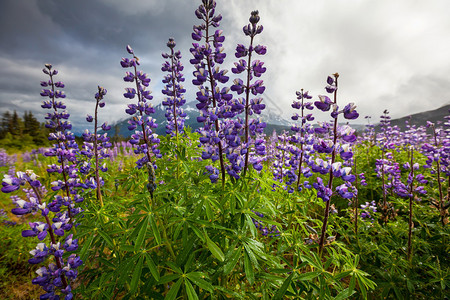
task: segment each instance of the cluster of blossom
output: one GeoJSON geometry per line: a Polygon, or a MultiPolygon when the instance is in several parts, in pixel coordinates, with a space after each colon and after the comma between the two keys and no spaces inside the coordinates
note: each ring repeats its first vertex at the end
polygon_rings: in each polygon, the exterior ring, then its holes
{"type": "Polygon", "coordinates": [[[434,124],[430,122],[427,122],[427,126],[432,128],[433,132],[434,139],[434,143],[423,143],[421,146],[421,152],[428,158],[424,167],[430,169],[430,173],[434,175],[437,171],[436,168],[433,168],[433,164],[436,163],[439,167],[439,171],[443,173],[446,177],[450,176],[450,139],[441,136],[439,128],[435,128],[434,124]]]}
{"type": "MultiPolygon", "coordinates": [[[[427,158],[424,168],[430,169],[430,174],[436,174],[439,193],[439,199],[433,199],[431,202],[434,207],[440,212],[442,224],[445,224],[445,220],[448,214],[447,209],[449,205],[444,203],[444,198],[442,183],[445,181],[444,176],[448,178],[450,177],[450,135],[449,137],[450,129],[450,123],[446,121],[444,130],[436,128],[434,124],[430,122],[427,122],[427,127],[432,127],[434,142],[433,144],[425,143],[421,146],[421,151],[427,158]],[[437,167],[433,167],[435,163],[437,167]]],[[[450,189],[447,192],[447,200],[449,197],[450,189]]],[[[450,117],[450,116],[446,116],[447,121],[450,117]]]]}
{"type": "Polygon", "coordinates": [[[45,147],[39,147],[41,148],[30,150],[32,151],[27,151],[22,154],[22,160],[24,163],[33,161],[33,164],[36,166],[41,166],[41,161],[39,160],[39,156],[41,155],[45,155],[45,154],[49,149],[45,147]]]}
{"type": "Polygon", "coordinates": [[[301,91],[296,91],[297,99],[298,101],[293,100],[292,108],[297,109],[301,111],[300,115],[296,112],[291,118],[296,121],[300,119],[300,126],[297,124],[291,127],[291,130],[295,132],[291,139],[291,143],[298,145],[291,148],[292,155],[290,161],[291,168],[296,182],[296,189],[301,191],[303,187],[309,188],[310,187],[309,181],[305,181],[301,186],[301,182],[302,174],[306,179],[312,176],[311,168],[306,163],[309,161],[313,161],[313,154],[315,151],[313,147],[315,139],[314,129],[310,122],[314,120],[312,113],[305,114],[305,110],[312,110],[313,108],[312,102],[305,102],[305,101],[313,98],[309,95],[307,91],[305,93],[302,88],[301,91]]]}
{"type": "MultiPolygon", "coordinates": [[[[401,197],[408,198],[413,197],[411,193],[416,193],[416,195],[423,195],[427,193],[423,185],[414,186],[414,181],[420,184],[426,184],[429,182],[425,178],[423,174],[414,174],[414,171],[419,170],[420,167],[418,163],[414,163],[411,167],[409,163],[404,163],[403,168],[410,171],[407,178],[406,182],[401,181],[399,177],[397,181],[393,182],[394,186],[394,190],[397,195],[401,197]]],[[[421,200],[418,197],[417,200],[421,200]]]]}
{"type": "Polygon", "coordinates": [[[216,1],[212,0],[202,0],[202,3],[195,12],[196,17],[202,21],[202,23],[193,27],[192,39],[198,42],[194,42],[190,51],[193,56],[190,62],[195,67],[193,84],[199,87],[199,91],[195,94],[198,102],[196,105],[200,112],[200,116],[196,118],[199,123],[203,123],[203,127],[199,131],[201,135],[199,144],[204,146],[202,157],[204,159],[210,159],[214,162],[220,160],[220,171],[212,165],[207,167],[212,182],[216,182],[221,172],[223,183],[225,179],[225,164],[223,159],[225,143],[222,121],[224,119],[234,117],[236,113],[231,111],[232,107],[227,104],[233,98],[228,87],[219,88],[219,83],[224,84],[228,82],[229,78],[226,74],[228,70],[221,70],[219,65],[223,63],[226,56],[223,45],[225,38],[222,30],[216,29],[214,33],[209,33],[214,28],[218,28],[223,15],[215,14],[216,1]],[[204,38],[204,44],[198,43],[203,40],[204,38]]]}
{"type": "Polygon", "coordinates": [[[332,155],[326,159],[328,160],[316,159],[316,165],[310,169],[321,174],[331,174],[327,186],[319,176],[313,186],[317,191],[317,196],[325,201],[329,201],[333,194],[332,183],[333,178],[340,178],[345,182],[336,187],[336,192],[343,198],[349,199],[354,197],[356,190],[351,183],[357,178],[351,174],[351,167],[346,167],[340,162],[336,162],[336,156],[338,152],[344,162],[352,158],[353,154],[350,144],[356,141],[355,130],[348,125],[342,126],[337,126],[337,119],[339,114],[343,114],[344,118],[351,120],[356,119],[359,115],[356,110],[356,106],[352,103],[348,104],[340,111],[336,102],[337,82],[338,74],[334,74],[334,78],[328,75],[326,90],[329,93],[334,93],[335,99],[333,102],[328,96],[323,95],[319,95],[319,101],[315,101],[314,104],[319,110],[326,112],[332,109],[331,116],[334,120],[334,124],[330,132],[331,125],[326,123],[319,124],[320,126],[314,129],[316,134],[323,135],[323,137],[318,137],[313,147],[318,154],[332,155]],[[326,139],[327,135],[331,138],[326,139]]]}
{"type": "Polygon", "coordinates": [[[0,209],[0,216],[1,224],[3,224],[8,227],[14,226],[18,224],[17,223],[13,221],[10,220],[5,210],[4,209],[0,209]]]}
{"type": "Polygon", "coordinates": [[[9,166],[9,167],[14,165],[15,164],[17,160],[17,156],[16,154],[10,155],[8,155],[6,151],[4,149],[0,149],[0,167],[9,166]]]}
{"type": "MultiPolygon", "coordinates": [[[[21,216],[30,213],[39,211],[46,222],[29,222],[30,229],[22,232],[22,237],[37,237],[39,241],[43,241],[47,236],[50,236],[50,243],[39,242],[36,249],[29,252],[33,256],[29,261],[30,264],[38,264],[43,262],[52,255],[56,264],[51,263],[48,267],[42,267],[35,272],[39,275],[31,281],[32,283],[40,285],[46,293],[41,295],[41,299],[59,299],[58,290],[65,295],[65,299],[72,299],[71,288],[69,282],[75,280],[77,276],[77,269],[82,263],[80,259],[74,254],[70,255],[67,259],[63,259],[63,253],[77,250],[78,246],[78,240],[73,238],[73,234],[69,234],[62,243],[57,240],[73,227],[66,212],[61,212],[60,208],[54,205],[48,205],[44,200],[42,193],[42,185],[34,171],[29,170],[25,172],[17,172],[15,178],[5,174],[2,184],[2,192],[7,193],[15,191],[25,184],[29,184],[32,190],[28,192],[27,201],[19,198],[15,200],[16,207],[12,211],[13,214],[21,216]],[[51,220],[49,216],[50,212],[56,213],[51,220]]],[[[63,203],[67,206],[71,205],[70,201],[66,196],[63,203]]],[[[71,208],[73,213],[77,212],[75,208],[71,208]]]]}
{"type": "Polygon", "coordinates": [[[379,159],[376,159],[375,164],[375,171],[378,178],[382,179],[384,183],[383,190],[384,195],[388,195],[390,190],[393,192],[397,182],[401,181],[401,172],[399,163],[395,162],[392,152],[383,153],[383,158],[379,159]]]}
{"type": "Polygon", "coordinates": [[[236,179],[240,178],[242,171],[244,175],[249,164],[253,165],[254,169],[258,171],[262,169],[261,162],[265,153],[265,147],[261,135],[266,125],[258,118],[249,118],[254,114],[259,115],[265,107],[260,97],[251,98],[250,94],[257,96],[263,93],[265,88],[261,79],[252,83],[253,77],[260,77],[266,70],[261,60],[252,60],[252,54],[265,55],[266,47],[261,45],[253,46],[253,40],[256,35],[262,32],[263,27],[257,24],[260,18],[257,11],[251,12],[250,23],[243,28],[243,33],[251,38],[249,47],[239,44],[236,48],[235,56],[240,59],[231,70],[235,74],[245,73],[246,81],[235,79],[230,89],[240,95],[244,93],[245,97],[233,98],[228,87],[219,88],[219,84],[224,84],[228,82],[227,70],[221,70],[219,65],[223,63],[225,56],[223,45],[225,38],[222,30],[216,29],[213,35],[209,32],[213,29],[218,27],[222,18],[221,14],[215,15],[216,2],[212,0],[204,0],[194,14],[204,23],[194,27],[192,36],[195,41],[205,40],[203,44],[194,43],[190,50],[193,56],[190,62],[195,66],[193,84],[199,86],[197,94],[197,107],[200,111],[200,115],[196,120],[204,125],[199,131],[201,135],[200,143],[203,147],[203,159],[212,159],[213,162],[219,160],[220,164],[220,171],[214,166],[207,166],[211,181],[215,182],[221,173],[224,181],[225,172],[236,179]],[[228,160],[228,164],[224,162],[224,154],[228,160]],[[244,117],[235,117],[243,113],[244,117]]]}
{"type": "Polygon", "coordinates": [[[369,219],[373,221],[374,219],[374,213],[378,212],[377,211],[377,206],[374,200],[370,202],[365,202],[365,204],[361,204],[360,206],[361,210],[360,215],[363,220],[369,219]]]}
{"type": "Polygon", "coordinates": [[[95,95],[96,103],[94,112],[94,116],[87,115],[86,120],[88,123],[94,122],[94,131],[92,134],[87,128],[82,135],[83,141],[82,150],[79,152],[87,158],[83,161],[80,160],[79,165],[80,173],[86,175],[86,180],[80,185],[85,189],[92,189],[97,191],[97,200],[99,200],[101,205],[103,205],[101,193],[101,187],[104,183],[98,171],[107,172],[107,167],[105,162],[100,166],[102,161],[110,157],[109,149],[112,145],[106,131],[110,130],[112,127],[105,122],[100,126],[98,126],[98,109],[105,107],[104,97],[108,91],[99,85],[98,87],[98,91],[95,95]],[[99,128],[106,132],[102,134],[98,133],[99,128]]]}
{"type": "Polygon", "coordinates": [[[150,79],[147,74],[137,69],[140,64],[139,58],[135,56],[134,51],[130,46],[126,47],[128,53],[134,57],[130,58],[122,58],[121,65],[124,68],[132,68],[133,71],[127,71],[125,77],[123,78],[125,82],[135,83],[135,87],[129,87],[125,89],[124,98],[131,99],[137,98],[137,104],[128,104],[128,108],[124,111],[133,117],[128,121],[129,124],[128,129],[131,131],[135,130],[135,133],[131,135],[130,143],[136,146],[134,152],[137,154],[145,154],[136,162],[138,168],[143,167],[148,162],[155,163],[152,160],[152,155],[158,158],[162,156],[159,151],[158,146],[160,141],[157,134],[152,131],[158,126],[155,120],[150,115],[154,113],[155,109],[148,101],[153,99],[150,91],[146,89],[149,85],[150,79]],[[138,128],[141,130],[136,130],[138,128]]]}
{"type": "Polygon", "coordinates": [[[368,123],[365,126],[364,132],[363,133],[360,137],[360,140],[363,141],[367,141],[371,144],[373,144],[375,141],[375,136],[376,138],[375,131],[375,125],[370,123],[371,116],[365,116],[365,120],[366,119],[368,123]]]}
{"type": "Polygon", "coordinates": [[[384,110],[382,115],[380,117],[380,126],[381,132],[376,135],[376,142],[384,151],[387,149],[396,149],[396,146],[400,146],[404,144],[403,143],[400,138],[400,133],[401,131],[398,126],[391,126],[391,118],[389,114],[388,110],[384,110]]]}
{"type": "Polygon", "coordinates": [[[53,262],[47,267],[42,267],[37,271],[38,277],[34,278],[32,282],[41,286],[46,293],[42,295],[40,299],[60,299],[59,293],[65,294],[65,299],[72,299],[70,281],[76,280],[77,274],[76,269],[82,264],[81,260],[74,254],[63,260],[63,252],[75,251],[78,247],[78,240],[73,238],[72,234],[65,236],[73,227],[75,223],[75,216],[81,212],[80,208],[74,205],[84,200],[78,195],[77,190],[81,185],[78,177],[77,158],[78,146],[75,141],[74,135],[69,131],[72,126],[68,120],[69,114],[64,110],[66,106],[60,99],[66,98],[64,93],[61,89],[65,86],[61,81],[55,82],[53,77],[58,74],[58,70],[53,70],[51,64],[46,64],[43,72],[49,76],[49,81],[41,81],[42,90],[40,95],[49,99],[43,101],[42,107],[53,111],[46,115],[46,127],[54,130],[48,137],[55,145],[44,154],[47,156],[56,156],[58,163],[47,166],[47,172],[61,174],[63,179],[53,180],[51,190],[56,191],[61,190],[62,195],[55,195],[53,200],[46,202],[44,198],[46,190],[42,185],[34,171],[18,172],[14,175],[5,175],[2,184],[1,192],[8,193],[18,190],[21,186],[28,184],[31,188],[26,190],[26,200],[17,197],[13,198],[13,202],[17,207],[12,210],[13,214],[21,216],[26,214],[40,212],[45,221],[29,222],[30,229],[22,232],[22,237],[37,237],[40,242],[35,249],[30,252],[34,257],[29,260],[29,264],[37,264],[45,261],[48,257],[53,256],[53,262]],[[43,242],[49,235],[50,243],[43,242]]]}
{"type": "MultiPolygon", "coordinates": [[[[273,225],[268,227],[262,222],[252,217],[252,221],[256,228],[260,231],[263,236],[267,236],[271,238],[280,236],[280,231],[278,230],[276,225],[273,225]]],[[[261,213],[256,211],[253,211],[258,217],[263,218],[264,216],[265,215],[261,213]]]]}
{"type": "Polygon", "coordinates": [[[162,53],[163,58],[171,60],[169,61],[165,61],[161,69],[164,72],[169,72],[165,77],[164,75],[163,83],[166,84],[162,92],[166,96],[162,103],[166,108],[166,112],[165,116],[168,122],[166,126],[166,133],[174,136],[178,136],[178,134],[183,132],[184,122],[186,115],[182,108],[186,101],[183,96],[186,91],[181,84],[185,80],[181,72],[184,68],[181,63],[181,51],[174,51],[176,44],[173,38],[169,38],[167,45],[170,49],[170,53],[162,53]]]}
{"type": "MultiPolygon", "coordinates": [[[[244,73],[246,78],[246,82],[239,78],[235,79],[230,89],[240,95],[244,94],[245,97],[241,97],[232,100],[231,106],[235,108],[236,113],[244,113],[244,119],[242,123],[239,117],[235,122],[235,127],[238,134],[244,138],[243,143],[234,153],[239,155],[246,154],[241,158],[244,162],[244,175],[248,167],[250,154],[251,152],[250,148],[254,147],[257,154],[261,156],[265,154],[265,149],[262,149],[262,144],[258,135],[262,134],[263,130],[267,125],[258,118],[254,119],[249,118],[254,114],[259,115],[265,108],[265,104],[262,103],[263,99],[260,95],[266,90],[262,80],[258,79],[253,82],[254,77],[260,78],[263,73],[265,73],[266,69],[263,62],[258,59],[252,61],[252,54],[263,55],[267,52],[266,46],[260,45],[253,46],[254,38],[263,31],[263,25],[257,25],[260,19],[258,11],[252,11],[249,20],[249,24],[243,27],[243,31],[245,35],[250,37],[250,42],[248,47],[242,44],[238,44],[236,48],[235,57],[240,60],[234,63],[235,67],[231,69],[234,75],[244,73]],[[254,96],[252,99],[250,95],[254,96]]],[[[258,172],[262,167],[256,159],[250,162],[258,172]]]]}
{"type": "Polygon", "coordinates": [[[426,131],[426,127],[422,126],[417,127],[416,125],[410,125],[410,121],[407,119],[405,122],[406,129],[405,130],[400,132],[398,137],[400,141],[404,141],[403,146],[406,147],[407,145],[411,145],[415,147],[417,149],[424,143],[429,140],[429,136],[428,136],[426,131]]]}
{"type": "MultiPolygon", "coordinates": [[[[294,183],[296,174],[292,172],[290,168],[290,150],[291,146],[289,142],[290,138],[287,132],[285,131],[277,136],[277,141],[274,146],[273,150],[274,150],[272,167],[274,180],[280,182],[280,184],[284,182],[283,189],[293,192],[293,188],[288,188],[288,185],[294,183]]],[[[277,185],[272,187],[275,188],[281,185],[277,185]]]]}

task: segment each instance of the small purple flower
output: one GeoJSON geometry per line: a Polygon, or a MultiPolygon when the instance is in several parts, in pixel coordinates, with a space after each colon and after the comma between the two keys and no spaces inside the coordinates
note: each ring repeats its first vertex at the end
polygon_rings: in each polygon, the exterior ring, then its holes
{"type": "Polygon", "coordinates": [[[328,96],[320,95],[318,96],[320,101],[315,101],[314,104],[317,108],[325,112],[328,111],[333,103],[328,96]]]}

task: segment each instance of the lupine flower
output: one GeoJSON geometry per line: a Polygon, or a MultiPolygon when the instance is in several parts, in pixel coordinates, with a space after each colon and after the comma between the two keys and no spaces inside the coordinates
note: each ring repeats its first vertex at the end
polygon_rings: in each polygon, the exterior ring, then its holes
{"type": "Polygon", "coordinates": [[[361,204],[360,206],[361,210],[361,217],[363,220],[368,219],[370,219],[372,222],[374,219],[374,215],[377,211],[377,206],[374,200],[370,202],[365,202],[365,204],[361,204]]]}
{"type": "Polygon", "coordinates": [[[105,164],[102,168],[100,165],[102,161],[110,156],[109,149],[112,145],[110,142],[106,132],[103,134],[97,134],[100,127],[104,132],[109,130],[112,128],[106,122],[99,126],[98,123],[98,109],[105,106],[104,96],[106,95],[107,91],[104,87],[98,86],[98,91],[95,95],[96,103],[94,112],[94,116],[89,116],[87,119],[88,123],[94,121],[94,130],[93,134],[86,129],[82,135],[84,142],[80,153],[88,158],[84,161],[80,161],[78,166],[79,170],[82,174],[90,174],[91,170],[90,158],[94,157],[94,176],[86,178],[84,183],[81,183],[81,186],[86,189],[91,188],[96,189],[97,199],[103,207],[103,203],[101,191],[101,186],[103,185],[103,181],[99,174],[99,170],[106,173],[107,169],[105,164]],[[91,184],[93,180],[95,180],[95,184],[91,184]]]}
{"type": "Polygon", "coordinates": [[[149,116],[155,112],[154,108],[148,101],[153,99],[147,87],[149,86],[150,80],[147,74],[137,69],[140,64],[139,59],[135,54],[133,49],[128,44],[127,48],[127,52],[133,56],[131,59],[127,58],[122,58],[121,65],[124,68],[132,68],[133,72],[127,71],[123,81],[128,82],[135,82],[136,88],[127,87],[123,97],[130,99],[137,97],[137,104],[128,104],[128,109],[126,109],[126,113],[133,116],[129,121],[129,130],[135,130],[139,126],[140,130],[136,130],[134,134],[131,135],[130,143],[137,145],[134,152],[137,154],[143,154],[145,155],[136,162],[138,168],[142,167],[148,162],[154,163],[152,155],[158,158],[162,156],[158,148],[158,145],[160,141],[156,134],[152,131],[158,126],[153,118],[149,116]]]}
{"type": "Polygon", "coordinates": [[[29,264],[36,264],[44,262],[49,256],[53,256],[54,263],[49,264],[48,268],[42,267],[37,271],[38,277],[33,279],[31,283],[41,285],[46,292],[40,299],[59,299],[60,294],[65,295],[65,299],[73,299],[69,280],[75,280],[77,273],[73,271],[70,273],[65,269],[63,255],[64,251],[75,251],[78,243],[74,243],[70,234],[70,245],[62,245],[56,240],[57,236],[64,236],[73,226],[75,216],[81,212],[80,208],[73,205],[84,200],[77,193],[80,184],[77,172],[77,155],[78,147],[70,130],[72,126],[68,120],[69,114],[65,111],[60,111],[66,107],[60,99],[65,98],[65,94],[60,89],[65,87],[61,81],[55,82],[53,77],[59,74],[57,70],[52,69],[52,65],[46,64],[43,72],[49,76],[49,80],[40,82],[43,88],[40,95],[48,99],[43,102],[42,107],[53,111],[46,115],[46,127],[54,130],[49,136],[49,140],[54,142],[53,148],[45,152],[46,156],[57,156],[58,164],[49,165],[47,169],[48,173],[64,174],[63,178],[53,181],[52,191],[62,190],[64,196],[56,195],[52,203],[45,202],[43,196],[46,192],[37,175],[31,170],[5,175],[2,184],[2,192],[8,193],[18,190],[21,186],[29,185],[30,189],[26,191],[26,201],[18,197],[11,198],[16,206],[12,211],[15,215],[24,215],[40,211],[45,222],[29,222],[30,229],[22,231],[22,237],[37,237],[40,242],[35,249],[29,252],[33,257],[29,259],[29,264]],[[50,213],[55,213],[53,218],[48,217],[50,213]],[[44,241],[48,238],[50,239],[50,243],[44,241]]]}
{"type": "Polygon", "coordinates": [[[185,80],[181,72],[184,68],[181,63],[181,51],[173,51],[176,44],[173,38],[170,38],[167,45],[170,49],[170,53],[162,53],[163,58],[171,60],[165,62],[160,70],[170,73],[164,77],[163,81],[166,85],[162,92],[166,97],[162,103],[166,108],[166,116],[168,123],[166,126],[166,133],[177,136],[178,134],[183,132],[184,120],[186,116],[182,108],[186,101],[183,96],[186,91],[181,84],[185,80]]]}
{"type": "MultiPolygon", "coordinates": [[[[263,236],[267,236],[271,238],[280,236],[280,231],[278,230],[276,225],[274,225],[267,227],[263,222],[252,217],[251,219],[255,226],[260,232],[263,236]]],[[[265,215],[261,213],[256,211],[253,211],[257,217],[263,218],[264,216],[265,215]]]]}
{"type": "MultiPolygon", "coordinates": [[[[207,157],[219,160],[222,177],[223,186],[225,182],[225,165],[224,158],[226,142],[223,139],[223,120],[234,116],[236,114],[231,111],[232,106],[228,104],[232,97],[229,93],[229,88],[226,87],[220,88],[219,83],[225,84],[230,78],[226,76],[227,70],[220,70],[220,64],[222,64],[226,56],[223,45],[225,38],[222,30],[218,29],[211,35],[210,30],[219,27],[222,15],[215,15],[216,1],[212,0],[205,0],[195,12],[196,17],[202,21],[202,24],[194,26],[192,36],[194,40],[199,42],[204,40],[203,44],[197,43],[193,43],[190,51],[193,57],[189,62],[194,65],[195,71],[193,72],[194,78],[192,83],[200,88],[197,94],[197,107],[200,111],[200,115],[196,121],[203,123],[203,127],[198,131],[202,134],[202,139],[201,143],[208,148],[203,157],[207,157]]],[[[213,165],[206,169],[210,174],[210,179],[215,181],[218,170],[213,165]]]]}

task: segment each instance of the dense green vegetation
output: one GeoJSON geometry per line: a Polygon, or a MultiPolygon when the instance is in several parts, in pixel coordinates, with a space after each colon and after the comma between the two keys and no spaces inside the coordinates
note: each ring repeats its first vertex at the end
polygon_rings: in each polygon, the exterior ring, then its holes
{"type": "Polygon", "coordinates": [[[22,119],[15,110],[12,114],[7,110],[2,116],[0,124],[0,148],[6,149],[10,151],[26,150],[30,150],[45,146],[49,146],[48,135],[50,131],[45,127],[44,123],[40,123],[30,111],[29,112],[25,111],[22,119]]]}
{"type": "MultiPolygon", "coordinates": [[[[77,280],[75,293],[89,299],[130,299],[137,295],[139,299],[199,299],[214,298],[313,299],[380,298],[417,299],[423,298],[442,299],[447,295],[450,282],[448,226],[442,226],[439,215],[428,203],[437,193],[436,184],[428,186],[429,194],[420,202],[414,203],[413,257],[407,260],[408,201],[392,195],[388,197],[398,214],[385,225],[377,213],[372,214],[373,220],[359,218],[358,234],[355,233],[354,207],[349,207],[346,200],[334,196],[332,201],[337,210],[330,217],[328,231],[329,238],[322,254],[318,253],[317,240],[325,203],[316,197],[314,190],[305,190],[300,193],[290,193],[278,188],[274,192],[269,160],[263,173],[253,171],[243,180],[227,182],[224,188],[219,184],[212,184],[204,170],[205,162],[197,160],[200,155],[195,134],[189,134],[177,143],[168,137],[161,141],[163,156],[158,162],[156,173],[157,188],[152,197],[147,189],[148,172],[134,168],[135,156],[121,155],[108,163],[109,172],[104,174],[104,206],[100,206],[94,192],[85,194],[83,218],[76,230],[80,246],[78,252],[85,264],[77,280]],[[270,228],[275,225],[280,234],[263,234],[255,225],[254,219],[270,228]]],[[[10,294],[17,282],[24,286],[34,270],[26,264],[28,249],[34,248],[33,242],[23,242],[19,235],[28,220],[7,215],[19,225],[2,225],[1,259],[2,291],[2,298],[19,299],[19,294],[10,294]]],[[[382,198],[381,183],[373,171],[374,160],[380,156],[380,148],[361,144],[355,152],[358,170],[366,170],[367,187],[360,187],[359,203],[374,200],[379,204],[382,198]]],[[[45,177],[45,166],[50,159],[39,155],[39,163],[20,164],[21,169],[34,169],[37,174],[42,174],[41,182],[49,183],[51,179],[45,177]]],[[[8,212],[12,206],[7,194],[2,194],[1,205],[8,212]]],[[[408,152],[400,151],[394,154],[397,161],[408,162],[408,152]]],[[[54,193],[50,191],[46,197],[51,197],[54,193]]]]}

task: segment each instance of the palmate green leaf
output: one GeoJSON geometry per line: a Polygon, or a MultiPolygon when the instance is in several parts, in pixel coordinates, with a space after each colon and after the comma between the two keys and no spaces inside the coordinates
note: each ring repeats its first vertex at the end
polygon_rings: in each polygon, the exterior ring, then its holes
{"type": "Polygon", "coordinates": [[[290,284],[291,284],[294,273],[291,273],[289,277],[287,277],[280,288],[276,293],[273,298],[273,300],[281,300],[285,294],[290,284]]]}
{"type": "Polygon", "coordinates": [[[199,299],[197,294],[191,283],[190,284],[189,280],[185,279],[184,281],[186,289],[186,294],[187,292],[188,298],[190,300],[197,300],[199,299]]]}
{"type": "MultiPolygon", "coordinates": [[[[128,239],[131,240],[135,240],[135,239],[139,233],[143,225],[142,219],[142,215],[136,215],[139,217],[135,218],[134,219],[130,224],[130,227],[134,227],[134,229],[131,234],[130,234],[128,239]]],[[[131,217],[130,215],[129,220],[131,220],[132,216],[131,217]]]]}
{"type": "Polygon", "coordinates": [[[173,240],[177,240],[182,228],[183,224],[184,223],[180,222],[176,225],[176,227],[173,234],[173,240]]]}
{"type": "Polygon", "coordinates": [[[183,266],[186,262],[189,257],[192,253],[192,250],[194,246],[194,243],[198,240],[194,237],[191,238],[184,241],[183,242],[182,249],[181,253],[178,254],[176,260],[176,264],[179,266],[183,266]]]}
{"type": "Polygon", "coordinates": [[[225,260],[225,256],[222,251],[218,246],[218,245],[211,240],[210,240],[205,231],[205,236],[208,249],[210,250],[214,257],[216,257],[219,261],[223,262],[225,260]]]}
{"type": "Polygon", "coordinates": [[[167,294],[165,298],[165,300],[172,300],[176,299],[176,297],[183,281],[183,278],[179,278],[177,282],[173,285],[167,294]]]}

